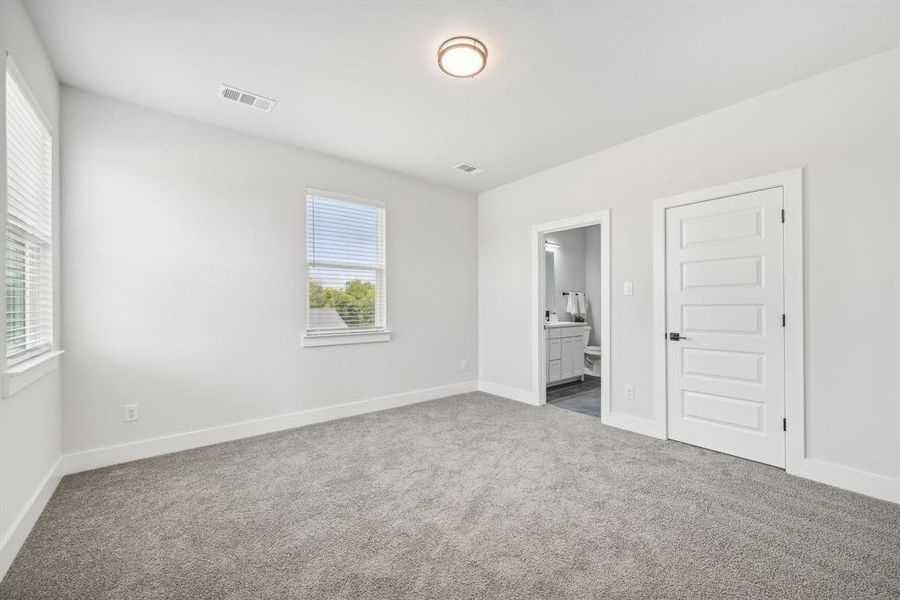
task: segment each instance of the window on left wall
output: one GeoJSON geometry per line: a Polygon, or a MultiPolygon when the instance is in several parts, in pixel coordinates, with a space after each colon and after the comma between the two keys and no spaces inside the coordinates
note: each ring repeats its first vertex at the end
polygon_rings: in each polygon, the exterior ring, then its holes
{"type": "Polygon", "coordinates": [[[8,65],[6,71],[6,113],[7,189],[5,274],[6,292],[6,365],[11,366],[36,357],[53,349],[53,269],[52,182],[53,136],[50,128],[25,84],[8,65]]]}

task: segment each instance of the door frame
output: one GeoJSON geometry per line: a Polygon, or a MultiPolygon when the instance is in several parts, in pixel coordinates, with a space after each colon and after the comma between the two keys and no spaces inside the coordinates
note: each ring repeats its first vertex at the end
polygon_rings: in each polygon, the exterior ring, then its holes
{"type": "Polygon", "coordinates": [[[535,390],[535,404],[542,405],[546,403],[546,354],[544,340],[544,316],[541,308],[545,294],[545,270],[543,236],[548,233],[597,225],[601,225],[601,318],[600,322],[601,356],[601,422],[606,424],[609,417],[611,384],[610,380],[611,366],[611,294],[610,287],[611,275],[610,270],[611,262],[610,209],[537,224],[532,226],[531,241],[532,265],[532,344],[533,386],[535,390]]]}
{"type": "Polygon", "coordinates": [[[803,168],[797,168],[785,171],[659,199],[653,205],[653,230],[654,374],[654,412],[659,437],[668,438],[667,342],[661,334],[668,332],[666,321],[666,209],[673,208],[721,198],[779,187],[783,188],[783,206],[785,211],[783,256],[784,268],[784,311],[786,315],[786,325],[784,331],[784,398],[787,427],[785,434],[785,468],[788,473],[799,472],[805,459],[804,338],[803,290],[804,286],[803,257],[803,168]]]}

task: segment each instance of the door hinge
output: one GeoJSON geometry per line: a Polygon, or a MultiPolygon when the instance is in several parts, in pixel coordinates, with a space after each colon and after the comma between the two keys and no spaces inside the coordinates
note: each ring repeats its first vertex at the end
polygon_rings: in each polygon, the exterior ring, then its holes
{"type": "Polygon", "coordinates": [[[785,327],[786,327],[786,314],[782,314],[782,326],[785,327]]]}
{"type": "Polygon", "coordinates": [[[785,211],[783,208],[781,211],[781,222],[784,223],[785,223],[785,211]]]}
{"type": "Polygon", "coordinates": [[[784,418],[783,421],[783,431],[786,431],[786,418],[784,418]]]}

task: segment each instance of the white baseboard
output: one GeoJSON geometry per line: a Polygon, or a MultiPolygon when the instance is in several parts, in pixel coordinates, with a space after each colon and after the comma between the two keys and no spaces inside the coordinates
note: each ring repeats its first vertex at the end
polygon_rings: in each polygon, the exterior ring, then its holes
{"type": "Polygon", "coordinates": [[[2,580],[8,570],[56,488],[60,480],[58,473],[61,459],[57,460],[51,467],[35,490],[27,503],[16,517],[10,524],[10,528],[0,540],[0,580],[2,580]]]}
{"type": "MultiPolygon", "coordinates": [[[[803,459],[799,465],[788,465],[786,473],[895,503],[900,503],[900,479],[890,477],[814,459],[803,459]]],[[[651,420],[613,412],[601,414],[601,421],[607,425],[660,439],[667,439],[664,424],[651,420]]]]}
{"type": "Polygon", "coordinates": [[[657,421],[616,412],[609,412],[607,413],[601,413],[601,421],[603,424],[637,433],[659,439],[667,439],[664,431],[662,431],[657,421]]]}
{"type": "Polygon", "coordinates": [[[900,479],[890,477],[814,459],[804,459],[799,465],[790,467],[787,472],[794,475],[891,502],[900,503],[900,479]]]}
{"type": "Polygon", "coordinates": [[[483,392],[532,405],[536,406],[540,404],[536,394],[532,391],[486,381],[478,381],[478,390],[483,392]]]}
{"type": "Polygon", "coordinates": [[[436,387],[302,411],[176,434],[72,453],[63,455],[59,474],[64,475],[190,449],[342,418],[394,408],[453,395],[477,391],[477,381],[460,383],[436,387]]]}
{"type": "MultiPolygon", "coordinates": [[[[788,465],[786,473],[895,503],[900,503],[900,479],[890,477],[814,459],[804,459],[799,465],[788,465]]],[[[663,425],[653,420],[645,419],[619,413],[612,412],[601,415],[601,421],[607,425],[660,439],[667,439],[663,425]]]]}

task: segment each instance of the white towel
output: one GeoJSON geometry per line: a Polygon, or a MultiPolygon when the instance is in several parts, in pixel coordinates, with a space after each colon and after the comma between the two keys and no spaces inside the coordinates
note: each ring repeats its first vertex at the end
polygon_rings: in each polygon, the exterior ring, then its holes
{"type": "Polygon", "coordinates": [[[578,314],[586,314],[586,298],[584,293],[576,293],[577,303],[577,310],[578,314]]]}
{"type": "Polygon", "coordinates": [[[577,301],[576,294],[571,292],[567,294],[566,312],[570,314],[577,314],[577,301]]]}

